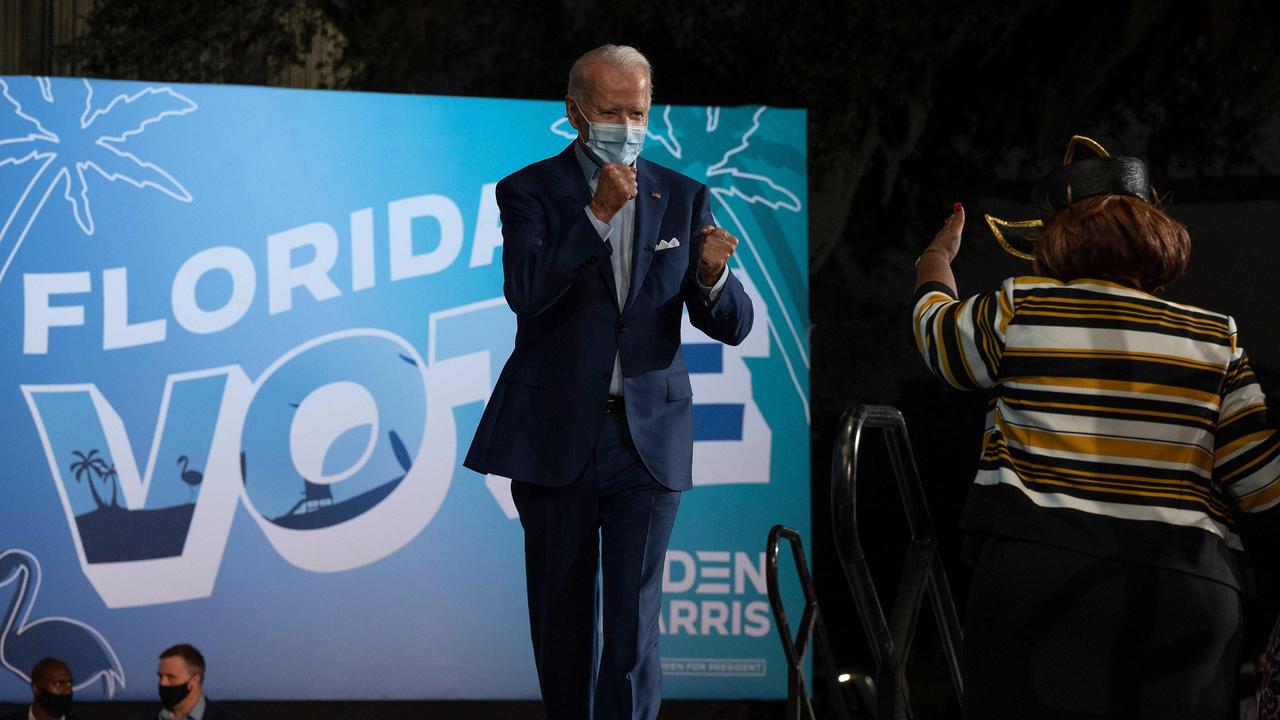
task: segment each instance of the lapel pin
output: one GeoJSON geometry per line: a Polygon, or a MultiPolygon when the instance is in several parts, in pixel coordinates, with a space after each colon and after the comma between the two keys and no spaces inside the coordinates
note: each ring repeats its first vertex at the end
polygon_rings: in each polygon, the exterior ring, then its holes
{"type": "Polygon", "coordinates": [[[662,196],[660,192],[651,192],[651,197],[655,199],[661,199],[662,196]]]}

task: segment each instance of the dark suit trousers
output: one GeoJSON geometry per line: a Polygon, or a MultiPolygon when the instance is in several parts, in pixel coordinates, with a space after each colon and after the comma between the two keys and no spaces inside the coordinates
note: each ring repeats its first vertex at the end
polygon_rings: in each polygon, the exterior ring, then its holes
{"type": "Polygon", "coordinates": [[[661,673],[658,649],[662,575],[665,555],[681,494],[657,483],[647,471],[631,440],[623,412],[604,415],[596,445],[583,473],[566,487],[549,487],[514,481],[511,489],[525,534],[526,574],[532,641],[547,720],[651,720],[656,717],[661,697],[661,673]],[[596,666],[596,595],[598,566],[603,580],[603,642],[596,666]]]}

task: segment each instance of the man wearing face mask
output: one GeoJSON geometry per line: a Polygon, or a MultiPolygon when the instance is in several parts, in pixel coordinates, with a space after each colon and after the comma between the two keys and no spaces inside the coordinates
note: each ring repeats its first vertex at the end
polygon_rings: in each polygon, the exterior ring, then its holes
{"type": "Polygon", "coordinates": [[[159,682],[159,692],[162,708],[157,717],[161,720],[238,720],[237,716],[222,706],[212,702],[203,694],[203,682],[205,675],[205,659],[198,649],[186,643],[172,646],[160,653],[157,674],[159,682]]]}
{"type": "Polygon", "coordinates": [[[565,113],[579,136],[561,153],[510,175],[496,186],[503,236],[504,295],[518,319],[515,347],[495,385],[464,464],[475,471],[512,478],[512,493],[524,531],[527,591],[534,654],[547,718],[561,720],[653,719],[660,704],[659,618],[664,557],[682,492],[692,486],[692,388],[680,344],[681,312],[687,308],[692,325],[716,340],[736,346],[752,326],[752,303],[727,264],[738,240],[713,222],[707,186],[640,157],[652,98],[649,62],[633,47],[605,45],[581,56],[570,71],[565,113]],[[603,642],[596,646],[597,562],[602,574],[603,642]]]}
{"type": "Polygon", "coordinates": [[[51,657],[47,657],[37,662],[31,672],[31,686],[33,694],[33,701],[29,707],[7,716],[3,720],[77,720],[76,716],[70,713],[72,698],[73,678],[69,667],[61,660],[51,657]]]}

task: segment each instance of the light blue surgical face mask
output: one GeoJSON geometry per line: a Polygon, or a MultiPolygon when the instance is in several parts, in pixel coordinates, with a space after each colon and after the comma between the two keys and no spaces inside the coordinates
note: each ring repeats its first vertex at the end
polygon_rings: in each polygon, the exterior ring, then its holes
{"type": "Polygon", "coordinates": [[[585,144],[601,163],[616,163],[630,166],[635,163],[644,145],[647,126],[635,124],[592,123],[578,107],[579,114],[588,124],[588,138],[585,144]]]}

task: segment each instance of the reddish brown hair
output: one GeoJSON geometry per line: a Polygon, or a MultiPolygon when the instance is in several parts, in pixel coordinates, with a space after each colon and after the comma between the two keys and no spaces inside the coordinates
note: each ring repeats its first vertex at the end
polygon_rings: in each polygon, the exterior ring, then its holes
{"type": "Polygon", "coordinates": [[[1037,273],[1066,282],[1080,278],[1108,279],[1132,285],[1146,292],[1154,292],[1165,288],[1184,274],[1190,258],[1190,239],[1186,228],[1154,205],[1138,198],[1124,195],[1100,195],[1079,200],[1048,218],[1044,229],[1035,242],[1034,268],[1037,273]]]}

